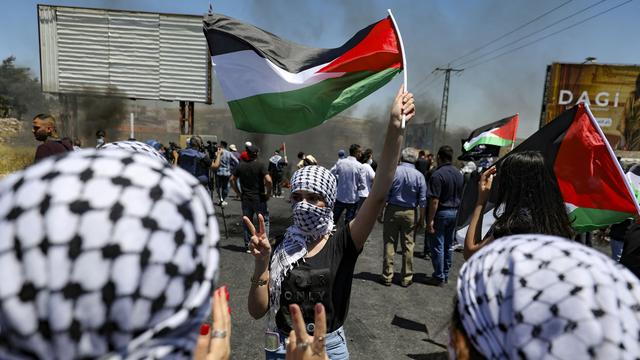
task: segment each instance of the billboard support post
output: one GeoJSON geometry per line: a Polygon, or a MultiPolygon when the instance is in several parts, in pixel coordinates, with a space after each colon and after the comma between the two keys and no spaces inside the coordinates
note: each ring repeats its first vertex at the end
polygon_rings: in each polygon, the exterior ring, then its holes
{"type": "Polygon", "coordinates": [[[187,126],[187,133],[191,135],[195,134],[194,133],[194,102],[189,100],[188,105],[187,126]]]}
{"type": "Polygon", "coordinates": [[[180,134],[182,135],[186,135],[187,133],[185,129],[186,109],[185,110],[186,102],[184,101],[180,101],[179,104],[179,124],[180,134]]]}
{"type": "Polygon", "coordinates": [[[130,114],[130,139],[134,139],[135,138],[134,127],[134,114],[132,111],[130,114]]]}

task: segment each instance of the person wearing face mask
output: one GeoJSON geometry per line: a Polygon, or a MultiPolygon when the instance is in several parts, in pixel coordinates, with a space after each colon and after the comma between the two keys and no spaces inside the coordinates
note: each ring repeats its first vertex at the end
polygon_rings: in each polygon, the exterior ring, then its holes
{"type": "Polygon", "coordinates": [[[36,162],[46,157],[69,151],[73,151],[73,144],[67,139],[59,139],[57,132],[55,119],[52,115],[44,114],[39,114],[34,117],[32,123],[33,127],[32,131],[36,140],[40,141],[43,143],[37,147],[35,157],[36,162]]]}
{"type": "MultiPolygon", "coordinates": [[[[267,237],[263,217],[259,216],[259,227],[257,231],[248,217],[243,219],[251,234],[250,252],[256,258],[248,300],[249,314],[257,320],[266,316],[267,329],[265,339],[266,359],[285,359],[285,341],[293,326],[289,305],[297,303],[303,316],[306,330],[312,334],[315,328],[314,317],[317,303],[321,303],[326,311],[326,335],[319,339],[323,344],[330,359],[349,359],[343,326],[348,313],[353,275],[356,262],[375,223],[377,215],[384,204],[386,195],[392,183],[404,135],[401,122],[404,113],[408,122],[415,114],[413,95],[400,90],[393,104],[381,159],[375,181],[367,199],[354,219],[334,224],[333,209],[336,203],[337,185],[335,176],[326,168],[315,165],[306,166],[296,171],[291,178],[291,192],[293,223],[286,231],[284,238],[273,250],[267,237]]],[[[301,339],[296,342],[297,349],[309,347],[311,343],[301,339]]]]}
{"type": "Polygon", "coordinates": [[[106,134],[104,130],[98,130],[96,133],[96,148],[98,148],[98,149],[102,147],[106,144],[106,134]]]}

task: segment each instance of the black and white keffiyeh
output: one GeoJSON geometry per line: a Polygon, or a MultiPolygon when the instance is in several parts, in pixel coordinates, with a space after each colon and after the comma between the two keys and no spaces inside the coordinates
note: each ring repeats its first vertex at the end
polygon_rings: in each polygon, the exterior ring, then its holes
{"type": "Polygon", "coordinates": [[[115,359],[190,359],[200,325],[209,311],[213,284],[217,271],[219,256],[216,246],[219,236],[212,203],[206,191],[192,175],[145,155],[118,150],[110,151],[87,149],[43,160],[23,171],[11,175],[0,182],[0,354],[2,359],[63,359],[86,358],[115,359]]]}
{"type": "Polygon", "coordinates": [[[280,306],[281,283],[296,263],[306,255],[308,246],[333,230],[333,215],[332,211],[336,196],[336,180],[329,170],[320,166],[306,166],[296,171],[291,178],[291,194],[302,190],[321,195],[326,206],[322,208],[306,202],[292,203],[294,224],[287,229],[283,240],[274,251],[270,265],[270,280],[269,285],[270,303],[269,316],[267,320],[269,329],[276,331],[275,316],[280,306]]]}
{"type": "Polygon", "coordinates": [[[136,141],[117,141],[104,144],[100,149],[103,150],[109,150],[118,149],[144,154],[162,161],[168,163],[166,157],[160,153],[157,149],[150,145],[142,142],[136,141]]]}
{"type": "Polygon", "coordinates": [[[461,270],[457,288],[458,310],[466,333],[475,348],[488,359],[542,358],[565,359],[636,359],[640,353],[640,283],[633,274],[601,253],[572,241],[556,237],[540,235],[516,235],[498,239],[483,248],[466,262],[461,270]]]}

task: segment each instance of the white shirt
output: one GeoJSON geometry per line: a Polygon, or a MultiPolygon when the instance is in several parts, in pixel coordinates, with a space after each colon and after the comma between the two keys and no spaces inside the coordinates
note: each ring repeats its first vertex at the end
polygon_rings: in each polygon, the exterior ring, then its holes
{"type": "Polygon", "coordinates": [[[336,200],[348,204],[354,204],[359,200],[358,191],[366,188],[366,182],[361,170],[362,164],[355,159],[352,155],[344,159],[339,160],[331,170],[331,171],[337,179],[337,193],[336,200]]]}
{"type": "Polygon", "coordinates": [[[366,163],[362,164],[361,165],[361,171],[365,181],[366,188],[358,191],[358,196],[362,198],[365,197],[365,198],[369,196],[369,192],[371,191],[372,186],[375,175],[375,171],[373,169],[370,164],[366,163]]]}

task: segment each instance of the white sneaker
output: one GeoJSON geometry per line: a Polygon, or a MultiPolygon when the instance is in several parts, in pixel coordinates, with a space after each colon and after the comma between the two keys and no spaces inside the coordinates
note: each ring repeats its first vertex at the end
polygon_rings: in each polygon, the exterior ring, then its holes
{"type": "Polygon", "coordinates": [[[229,204],[225,201],[222,201],[220,205],[223,206],[223,207],[228,205],[229,204]]]}

